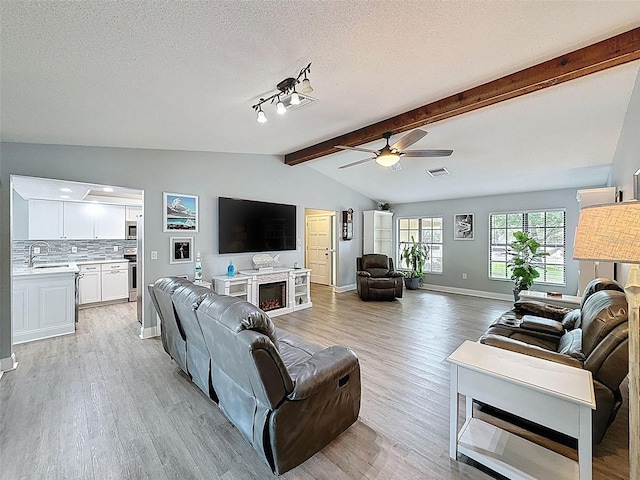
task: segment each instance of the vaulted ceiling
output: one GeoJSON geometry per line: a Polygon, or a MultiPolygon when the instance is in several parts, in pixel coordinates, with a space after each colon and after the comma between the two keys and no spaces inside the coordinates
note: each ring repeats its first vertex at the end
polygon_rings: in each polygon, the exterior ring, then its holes
{"type": "MultiPolygon", "coordinates": [[[[1,3],[0,124],[3,141],[284,155],[427,104],[640,26],[640,2],[617,1],[482,1],[284,1],[252,0],[197,2],[35,2],[5,1],[1,3]],[[270,121],[258,125],[251,107],[259,98],[272,94],[278,81],[297,74],[310,61],[314,103],[279,117],[271,104],[264,107],[270,121]]],[[[395,203],[532,190],[599,185],[605,184],[639,67],[636,61],[423,127],[430,133],[411,148],[451,148],[454,155],[443,159],[402,159],[400,172],[392,172],[372,162],[341,170],[339,166],[368,156],[357,152],[335,153],[292,168],[312,168],[374,199],[395,203]],[[432,179],[424,170],[445,166],[451,175],[432,179]]],[[[363,146],[378,149],[385,143],[379,140],[363,146]]]]}

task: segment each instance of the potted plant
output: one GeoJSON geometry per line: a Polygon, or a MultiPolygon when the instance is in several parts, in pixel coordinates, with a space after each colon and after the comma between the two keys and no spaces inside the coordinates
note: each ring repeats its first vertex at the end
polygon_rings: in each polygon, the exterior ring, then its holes
{"type": "Polygon", "coordinates": [[[525,290],[529,290],[535,279],[540,276],[537,265],[540,264],[542,258],[550,255],[546,252],[539,251],[540,243],[526,233],[520,231],[513,233],[515,240],[509,244],[509,251],[511,258],[506,265],[513,268],[511,278],[515,282],[513,291],[515,301],[519,300],[519,292],[525,290]]]}
{"type": "Polygon", "coordinates": [[[402,252],[402,258],[405,264],[411,270],[403,272],[405,285],[407,289],[417,289],[420,285],[423,274],[423,269],[425,261],[428,259],[429,247],[424,244],[415,242],[414,237],[411,235],[411,244],[406,244],[402,252]]]}

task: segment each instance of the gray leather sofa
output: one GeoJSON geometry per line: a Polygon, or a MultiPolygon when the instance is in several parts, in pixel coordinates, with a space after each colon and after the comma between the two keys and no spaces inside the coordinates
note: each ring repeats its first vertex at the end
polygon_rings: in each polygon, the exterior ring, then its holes
{"type": "Polygon", "coordinates": [[[594,385],[596,408],[593,413],[593,443],[600,443],[608,427],[614,419],[622,403],[619,386],[628,373],[628,308],[626,298],[619,285],[608,280],[599,285],[593,285],[585,290],[582,308],[574,311],[545,305],[538,302],[517,302],[514,310],[508,313],[506,319],[515,318],[515,325],[505,321],[505,315],[496,321],[478,341],[482,343],[591,371],[594,385]]]}
{"type": "MultiPolygon", "coordinates": [[[[324,447],[356,421],[359,414],[361,389],[359,362],[354,352],[342,346],[320,347],[296,335],[277,329],[267,314],[252,304],[233,297],[217,294],[208,289],[181,282],[174,278],[159,279],[149,290],[162,319],[174,312],[177,326],[185,333],[186,367],[194,382],[217,403],[219,408],[276,474],[281,474],[302,463],[324,447]],[[171,290],[172,308],[160,301],[171,290]]],[[[164,348],[172,356],[171,341],[164,348]]]]}

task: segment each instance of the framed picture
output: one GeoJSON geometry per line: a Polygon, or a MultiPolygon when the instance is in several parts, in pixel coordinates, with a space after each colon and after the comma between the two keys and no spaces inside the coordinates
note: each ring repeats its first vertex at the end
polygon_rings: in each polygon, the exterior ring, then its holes
{"type": "Polygon", "coordinates": [[[190,232],[198,232],[198,221],[199,217],[198,206],[198,196],[163,192],[163,232],[183,231],[190,232]]]}
{"type": "Polygon", "coordinates": [[[194,243],[193,241],[193,237],[170,237],[170,264],[185,263],[189,263],[193,262],[194,255],[193,250],[194,243]]]}
{"type": "Polygon", "coordinates": [[[454,240],[474,240],[474,213],[469,213],[467,214],[454,214],[454,240]]]}

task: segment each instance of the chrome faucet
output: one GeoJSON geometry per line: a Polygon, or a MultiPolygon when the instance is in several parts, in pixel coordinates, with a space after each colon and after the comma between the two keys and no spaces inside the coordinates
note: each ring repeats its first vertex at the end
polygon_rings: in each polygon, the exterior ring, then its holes
{"type": "Polygon", "coordinates": [[[31,268],[33,267],[33,260],[39,253],[35,255],[33,251],[35,247],[40,246],[46,246],[47,250],[46,254],[48,254],[50,250],[50,246],[47,242],[43,241],[36,241],[29,245],[29,249],[28,252],[29,256],[28,267],[31,268]]]}

